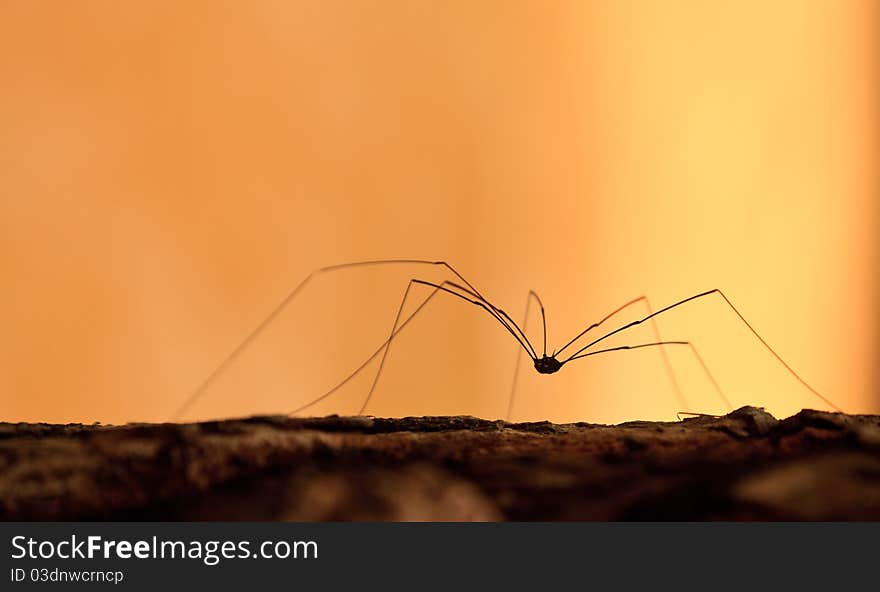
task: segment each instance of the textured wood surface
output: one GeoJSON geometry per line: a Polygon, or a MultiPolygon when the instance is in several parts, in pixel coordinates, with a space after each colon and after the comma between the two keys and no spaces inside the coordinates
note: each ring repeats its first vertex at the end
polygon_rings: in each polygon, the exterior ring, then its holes
{"type": "Polygon", "coordinates": [[[334,416],[321,418],[258,417],[188,424],[143,424],[115,426],[0,424],[0,518],[7,520],[501,520],[828,520],[880,520],[880,417],[804,411],[781,422],[758,408],[744,407],[722,418],[699,417],[678,422],[632,422],[619,425],[528,423],[512,424],[466,417],[420,417],[397,419],[334,416]]]}

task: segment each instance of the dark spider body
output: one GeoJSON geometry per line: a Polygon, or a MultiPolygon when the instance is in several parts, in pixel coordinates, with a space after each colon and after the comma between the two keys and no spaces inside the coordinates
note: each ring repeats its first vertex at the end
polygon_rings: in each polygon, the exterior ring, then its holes
{"type": "Polygon", "coordinates": [[[534,359],[534,368],[541,374],[552,374],[560,370],[563,364],[553,356],[548,356],[544,353],[543,357],[534,359]]]}

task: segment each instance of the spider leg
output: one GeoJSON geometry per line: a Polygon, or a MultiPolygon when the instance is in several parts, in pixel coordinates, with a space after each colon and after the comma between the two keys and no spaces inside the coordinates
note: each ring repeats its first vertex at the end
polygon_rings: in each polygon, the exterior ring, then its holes
{"type": "MultiPolygon", "coordinates": [[[[380,377],[390,350],[391,342],[396,335],[427,303],[436,294],[441,291],[451,294],[478,306],[491,313],[488,307],[492,306],[477,294],[451,281],[445,281],[439,284],[413,278],[409,281],[400,305],[389,337],[382,346],[384,350],[378,370],[365,400],[358,414],[362,416],[370,401],[380,377]],[[435,288],[432,292],[404,322],[399,325],[401,314],[413,284],[420,284],[435,288]],[[449,289],[445,286],[451,286],[472,297],[470,298],[449,289]]],[[[521,346],[520,353],[524,350],[532,356],[526,344],[509,326],[502,322],[505,327],[521,346]]]]}
{"type": "MultiPolygon", "coordinates": [[[[658,340],[657,342],[634,346],[623,346],[584,353],[570,358],[564,363],[577,359],[600,353],[629,349],[634,349],[651,346],[660,346],[661,350],[665,351],[664,345],[688,345],[706,375],[712,383],[721,400],[729,410],[733,409],[732,405],[722,390],[719,384],[713,376],[704,360],[694,345],[688,341],[666,341],[658,340]]],[[[684,414],[689,412],[680,412],[684,414]]]]}
{"type": "Polygon", "coordinates": [[[524,333],[503,310],[497,308],[486,300],[479,291],[446,261],[440,261],[417,259],[386,259],[353,262],[322,267],[312,272],[287,294],[271,313],[235,347],[187,398],[172,416],[172,420],[178,418],[194,404],[208,389],[248,348],[272,323],[305,287],[316,277],[325,273],[356,267],[404,264],[416,264],[444,266],[465,284],[473,295],[485,303],[486,310],[511,332],[519,335],[518,340],[522,339],[534,353],[534,350],[524,333]]]}
{"type": "MultiPolygon", "coordinates": [[[[592,324],[582,331],[567,343],[559,350],[555,352],[555,356],[559,354],[577,341],[591,330],[600,326],[615,315],[628,307],[641,301],[644,302],[649,314],[653,313],[651,305],[646,295],[642,295],[625,303],[612,311],[600,320],[592,324]]],[[[680,387],[667,352],[665,347],[659,347],[667,374],[675,392],[679,405],[683,408],[689,408],[687,401],[680,387]]],[[[656,320],[652,318],[652,327],[655,338],[658,342],[663,340],[656,320]]]]}
{"type": "Polygon", "coordinates": [[[787,369],[789,373],[818,398],[837,411],[842,412],[840,408],[830,400],[820,393],[802,378],[769,344],[746,319],[721,290],[716,288],[689,297],[678,301],[646,316],[616,329],[593,341],[577,351],[563,363],[573,359],[596,344],[618,333],[648,320],[653,319],[663,313],[698,299],[717,293],[727,304],[753,334],[778,361],[787,369]]]}
{"type": "MultiPolygon", "coordinates": [[[[524,316],[522,327],[524,332],[526,328],[529,316],[529,312],[532,299],[536,300],[541,308],[542,318],[544,329],[544,355],[546,355],[546,320],[543,303],[535,291],[529,290],[524,316]]],[[[510,396],[509,399],[506,417],[506,421],[510,421],[515,395],[521,361],[522,350],[518,348],[510,396]]]]}
{"type": "Polygon", "coordinates": [[[655,346],[672,345],[691,345],[690,342],[684,341],[662,341],[658,342],[654,342],[634,345],[623,345],[585,353],[568,359],[565,363],[575,360],[594,355],[615,351],[636,349],[655,346]]]}
{"type": "MultiPolygon", "coordinates": [[[[372,396],[380,377],[390,350],[391,342],[438,293],[445,292],[453,295],[486,309],[486,305],[476,298],[476,294],[448,280],[437,284],[414,278],[409,280],[394,321],[390,335],[369,357],[345,378],[331,389],[317,398],[288,413],[294,415],[320,402],[333,394],[350,381],[382,352],[379,368],[374,378],[366,398],[357,415],[362,415],[372,396]],[[401,315],[407,300],[411,293],[411,289],[414,284],[427,285],[434,288],[428,296],[401,322],[401,315]],[[468,298],[446,287],[453,286],[464,291],[475,299],[468,298]]],[[[516,339],[516,334],[511,333],[516,339]]],[[[520,342],[521,347],[526,347],[520,342]]]]}

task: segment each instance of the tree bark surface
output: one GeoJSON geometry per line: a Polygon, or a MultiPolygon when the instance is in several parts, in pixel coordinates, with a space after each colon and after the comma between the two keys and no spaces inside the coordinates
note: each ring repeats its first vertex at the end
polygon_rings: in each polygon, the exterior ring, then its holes
{"type": "Polygon", "coordinates": [[[631,422],[617,425],[530,423],[513,424],[464,416],[388,419],[365,417],[296,418],[267,416],[186,424],[132,424],[123,426],[26,424],[0,423],[0,517],[4,520],[750,520],[880,520],[880,416],[852,415],[806,410],[780,421],[758,408],[745,407],[722,417],[698,417],[676,422],[631,422]]]}

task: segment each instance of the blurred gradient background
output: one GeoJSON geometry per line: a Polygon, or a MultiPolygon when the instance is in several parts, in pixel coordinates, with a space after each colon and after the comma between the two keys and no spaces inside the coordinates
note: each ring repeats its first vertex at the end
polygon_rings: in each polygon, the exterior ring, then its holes
{"type": "MultiPolygon", "coordinates": [[[[322,2],[65,2],[0,0],[0,419],[7,421],[165,421],[224,356],[312,269],[337,262],[392,257],[446,259],[519,322],[529,288],[539,291],[547,307],[551,350],[630,298],[647,293],[655,307],[719,286],[803,377],[849,412],[880,412],[878,386],[878,161],[878,3],[872,0],[741,1],[322,2]]],[[[443,279],[437,269],[417,267],[349,270],[316,279],[265,334],[187,413],[186,419],[287,412],[330,388],[376,348],[389,331],[408,278],[443,279]]],[[[434,301],[395,343],[368,414],[468,414],[504,417],[517,347],[511,337],[487,315],[450,297],[434,301]]],[[[656,348],[581,359],[554,376],[540,376],[524,363],[513,419],[585,420],[672,419],[680,409],[656,348]]],[[[787,374],[715,296],[659,317],[664,338],[693,340],[735,406],[757,404],[780,416],[824,405],[787,374]]],[[[668,349],[691,411],[726,411],[688,351],[668,349]]],[[[310,413],[355,413],[365,394],[376,365],[310,413]]],[[[617,336],[610,345],[654,340],[649,327],[617,336]]],[[[619,325],[645,313],[636,305],[617,318],[619,325]]],[[[540,342],[538,317],[530,318],[530,336],[540,342]]]]}

